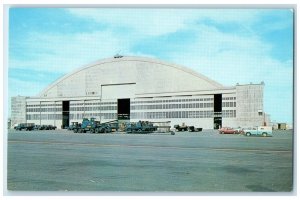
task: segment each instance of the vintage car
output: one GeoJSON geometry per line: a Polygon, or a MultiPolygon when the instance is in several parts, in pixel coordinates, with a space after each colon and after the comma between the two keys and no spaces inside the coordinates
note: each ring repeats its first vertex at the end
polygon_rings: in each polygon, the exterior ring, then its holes
{"type": "Polygon", "coordinates": [[[259,126],[249,129],[244,129],[243,132],[245,135],[246,136],[261,136],[265,137],[269,136],[273,136],[272,131],[272,127],[264,126],[259,126]]]}
{"type": "Polygon", "coordinates": [[[238,130],[228,127],[222,127],[222,128],[218,130],[220,134],[238,134],[239,133],[238,130]]]}

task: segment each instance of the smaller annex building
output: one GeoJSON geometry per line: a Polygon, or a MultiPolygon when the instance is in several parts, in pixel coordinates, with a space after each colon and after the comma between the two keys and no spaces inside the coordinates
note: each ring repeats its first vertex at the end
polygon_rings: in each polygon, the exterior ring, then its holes
{"type": "Polygon", "coordinates": [[[200,127],[204,129],[216,129],[223,126],[236,127],[247,127],[264,125],[269,123],[263,108],[263,95],[264,83],[254,84],[237,85],[230,87],[226,87],[188,68],[154,59],[141,57],[126,57],[118,56],[113,58],[104,59],[78,69],[62,77],[43,90],[38,96],[32,97],[17,96],[12,98],[11,105],[11,122],[12,126],[19,123],[34,123],[38,125],[54,125],[60,128],[66,127],[72,122],[81,122],[83,118],[89,118],[93,117],[102,122],[115,120],[135,122],[140,120],[153,122],[170,121],[171,126],[184,123],[190,126],[200,127]]]}

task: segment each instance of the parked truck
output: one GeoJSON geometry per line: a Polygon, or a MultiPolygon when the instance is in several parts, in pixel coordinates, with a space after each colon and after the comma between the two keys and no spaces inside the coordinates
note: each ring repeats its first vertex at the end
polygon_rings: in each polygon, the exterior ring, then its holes
{"type": "Polygon", "coordinates": [[[253,136],[251,135],[258,136],[264,136],[262,137],[272,136],[272,127],[264,126],[259,126],[252,128],[244,129],[243,132],[246,136],[253,136]]]}
{"type": "Polygon", "coordinates": [[[109,124],[110,123],[100,123],[99,121],[95,121],[95,118],[91,118],[90,120],[86,118],[84,118],[80,126],[77,125],[77,126],[73,128],[73,132],[76,133],[84,133],[88,132],[93,133],[107,133],[112,132],[112,130],[109,124]]]}
{"type": "Polygon", "coordinates": [[[125,129],[127,133],[150,133],[156,131],[157,131],[157,126],[154,126],[153,123],[152,123],[148,121],[137,121],[139,122],[134,122],[126,124],[126,129],[125,129]]]}

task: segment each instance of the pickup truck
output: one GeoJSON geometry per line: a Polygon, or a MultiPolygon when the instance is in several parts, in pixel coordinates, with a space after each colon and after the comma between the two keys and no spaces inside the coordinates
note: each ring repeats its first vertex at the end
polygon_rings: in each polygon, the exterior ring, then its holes
{"type": "Polygon", "coordinates": [[[269,136],[272,136],[272,127],[264,126],[257,126],[259,127],[255,127],[251,129],[244,129],[243,131],[246,136],[252,136],[250,135],[261,136],[265,137],[269,136]]]}

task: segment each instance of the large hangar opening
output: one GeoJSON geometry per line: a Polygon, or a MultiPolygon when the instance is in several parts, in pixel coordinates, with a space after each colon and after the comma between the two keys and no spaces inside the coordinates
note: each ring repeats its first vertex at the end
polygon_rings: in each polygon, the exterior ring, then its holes
{"type": "Polygon", "coordinates": [[[118,120],[130,120],[130,99],[118,99],[117,105],[118,111],[118,120]]]}
{"type": "Polygon", "coordinates": [[[134,98],[135,95],[136,83],[116,83],[114,84],[105,84],[101,85],[101,97],[103,100],[106,99],[117,99],[117,116],[118,120],[129,121],[130,119],[130,98],[134,98]]]}
{"type": "Polygon", "coordinates": [[[215,112],[214,117],[214,129],[218,129],[222,127],[222,94],[215,94],[214,97],[214,114],[215,112]]]}
{"type": "Polygon", "coordinates": [[[68,127],[69,126],[70,114],[69,116],[70,110],[70,102],[68,101],[63,101],[62,104],[62,128],[68,127]]]}

